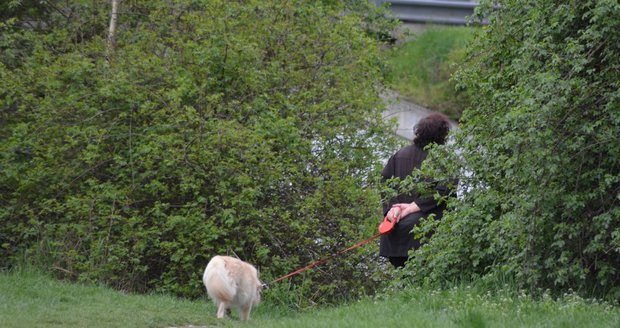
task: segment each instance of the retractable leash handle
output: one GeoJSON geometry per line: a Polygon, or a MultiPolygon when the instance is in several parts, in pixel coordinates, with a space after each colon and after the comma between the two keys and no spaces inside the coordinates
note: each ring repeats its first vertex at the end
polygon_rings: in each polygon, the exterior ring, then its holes
{"type": "Polygon", "coordinates": [[[385,216],[383,222],[379,225],[378,229],[380,234],[382,235],[386,235],[390,233],[393,229],[395,224],[395,220],[393,221],[388,220],[387,216],[385,216]]]}
{"type": "MultiPolygon", "coordinates": [[[[395,219],[391,220],[393,221],[388,220],[387,214],[384,218],[383,222],[380,224],[378,229],[381,235],[386,235],[390,233],[394,228],[395,224],[396,226],[397,220],[395,219]]],[[[400,215],[400,211],[398,208],[394,214],[394,215],[398,216],[400,215]]]]}

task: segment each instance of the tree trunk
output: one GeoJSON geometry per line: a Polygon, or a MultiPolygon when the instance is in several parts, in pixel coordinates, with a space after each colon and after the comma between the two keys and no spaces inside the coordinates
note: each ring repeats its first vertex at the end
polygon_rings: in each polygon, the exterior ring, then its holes
{"type": "Polygon", "coordinates": [[[121,0],[111,0],[112,7],[109,27],[109,31],[107,41],[107,45],[105,58],[107,64],[110,64],[115,48],[115,34],[117,22],[118,12],[118,7],[121,0]]]}

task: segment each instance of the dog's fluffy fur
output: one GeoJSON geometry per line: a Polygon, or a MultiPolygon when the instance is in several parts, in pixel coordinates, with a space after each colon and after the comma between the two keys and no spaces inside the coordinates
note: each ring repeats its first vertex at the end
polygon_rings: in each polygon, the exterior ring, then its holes
{"type": "Polygon", "coordinates": [[[217,318],[224,318],[229,307],[236,307],[239,312],[239,316],[241,320],[248,320],[252,307],[257,305],[260,301],[260,294],[262,285],[258,277],[258,273],[255,267],[248,263],[233,257],[216,255],[212,258],[206,267],[203,277],[203,281],[209,296],[215,303],[218,307],[217,314],[217,318]]]}

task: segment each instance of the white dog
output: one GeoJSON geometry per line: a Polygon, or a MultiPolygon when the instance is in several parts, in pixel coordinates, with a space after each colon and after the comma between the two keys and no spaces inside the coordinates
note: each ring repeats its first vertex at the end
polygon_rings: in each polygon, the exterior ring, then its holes
{"type": "Polygon", "coordinates": [[[250,264],[233,257],[216,255],[212,258],[206,267],[203,277],[203,282],[209,296],[215,303],[218,307],[217,314],[217,318],[224,318],[228,309],[233,306],[237,308],[239,312],[239,316],[241,320],[248,320],[252,307],[257,305],[260,301],[260,294],[262,287],[256,268],[250,264]]]}

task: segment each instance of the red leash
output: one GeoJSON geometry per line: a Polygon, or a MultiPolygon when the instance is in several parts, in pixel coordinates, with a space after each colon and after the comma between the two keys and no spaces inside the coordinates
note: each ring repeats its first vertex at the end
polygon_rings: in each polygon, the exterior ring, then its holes
{"type": "Polygon", "coordinates": [[[307,270],[313,267],[323,263],[334,257],[349,251],[365,244],[379,237],[382,233],[379,233],[371,237],[358,243],[338,252],[328,257],[315,262],[305,267],[301,268],[286,275],[276,279],[270,282],[269,285],[274,283],[295,275],[307,270]]]}
{"type": "Polygon", "coordinates": [[[377,238],[382,235],[386,235],[390,233],[396,223],[395,221],[389,221],[386,216],[383,221],[380,225],[378,229],[379,233],[369,238],[336,253],[326,258],[313,263],[305,267],[301,268],[286,275],[276,279],[269,283],[270,284],[277,282],[300,273],[325,262],[334,257],[349,251],[365,244],[377,238]]]}

